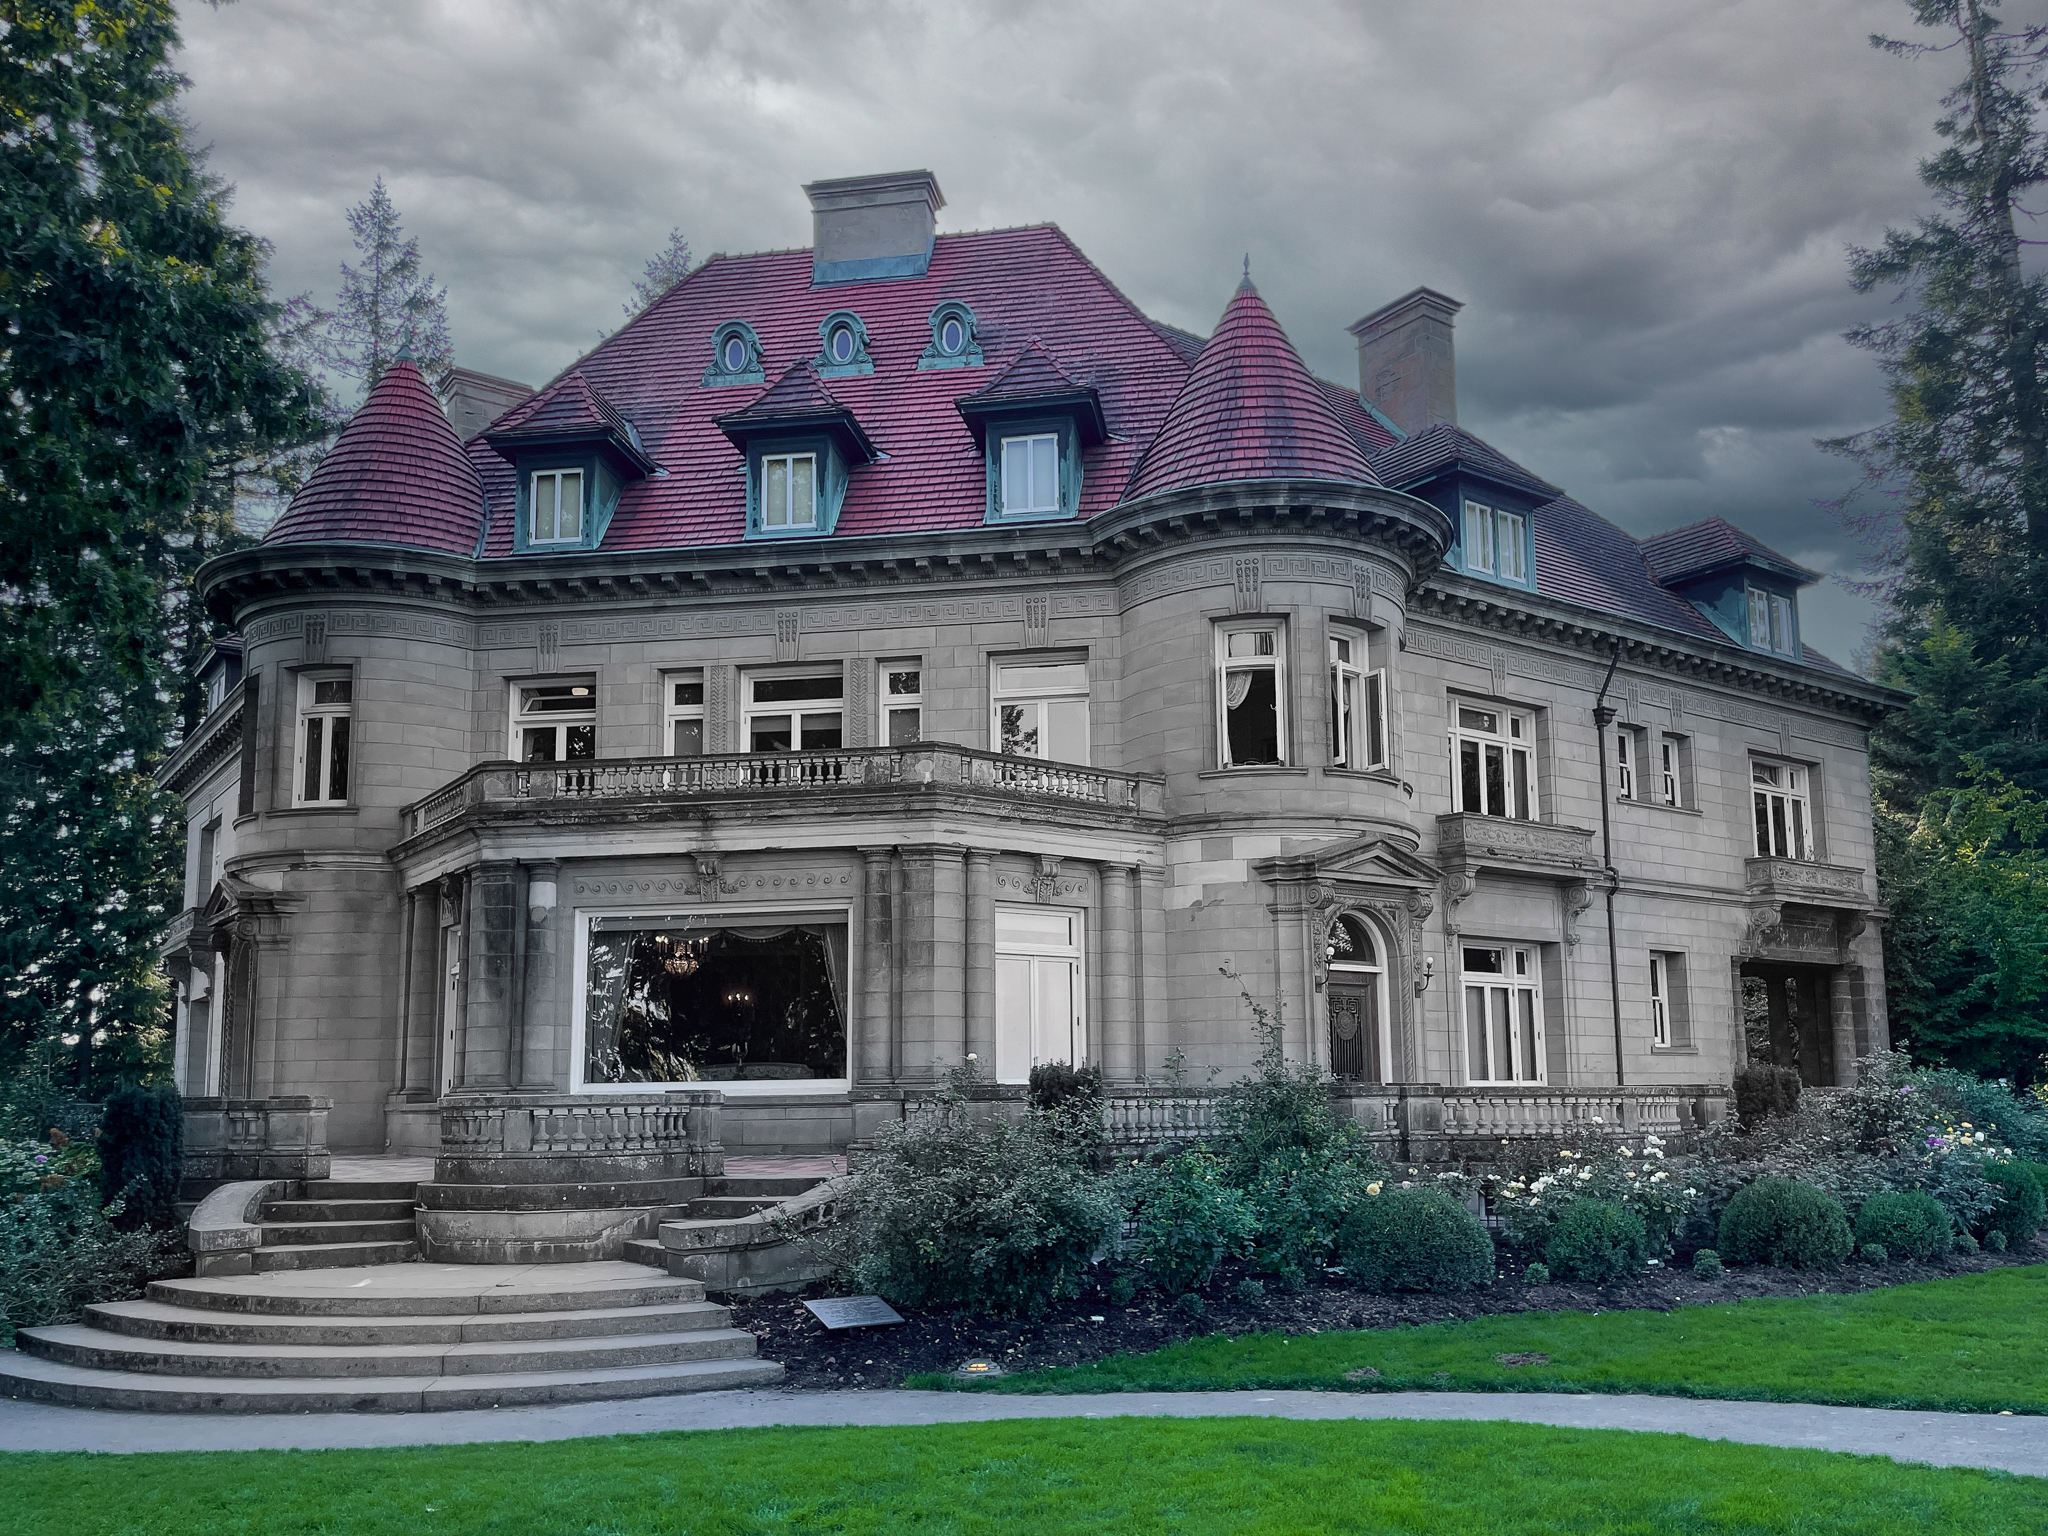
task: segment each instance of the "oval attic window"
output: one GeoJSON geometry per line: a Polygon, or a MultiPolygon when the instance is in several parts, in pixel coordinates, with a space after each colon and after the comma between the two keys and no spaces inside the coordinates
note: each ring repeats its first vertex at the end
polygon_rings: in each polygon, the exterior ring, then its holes
{"type": "Polygon", "coordinates": [[[948,355],[956,355],[962,350],[964,342],[964,328],[958,318],[948,318],[941,326],[939,341],[941,351],[948,355]]]}
{"type": "Polygon", "coordinates": [[[834,363],[845,364],[852,360],[855,352],[855,340],[853,331],[850,326],[841,325],[833,329],[830,335],[828,346],[829,354],[834,363]]]}
{"type": "Polygon", "coordinates": [[[723,350],[724,367],[727,372],[737,373],[745,370],[747,362],[747,349],[744,339],[738,336],[732,336],[725,342],[723,350]]]}

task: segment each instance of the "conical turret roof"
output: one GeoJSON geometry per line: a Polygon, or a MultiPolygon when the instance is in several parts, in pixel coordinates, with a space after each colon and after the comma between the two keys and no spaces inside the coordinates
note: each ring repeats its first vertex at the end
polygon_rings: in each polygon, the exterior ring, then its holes
{"type": "Polygon", "coordinates": [[[1247,276],[1202,351],[1127,487],[1125,500],[1202,485],[1253,479],[1309,478],[1377,485],[1378,481],[1357,444],[1247,276]]]}
{"type": "Polygon", "coordinates": [[[461,554],[475,551],[483,508],[481,481],[455,430],[413,360],[401,358],[385,371],[264,541],[268,543],[366,543],[407,546],[461,554]]]}

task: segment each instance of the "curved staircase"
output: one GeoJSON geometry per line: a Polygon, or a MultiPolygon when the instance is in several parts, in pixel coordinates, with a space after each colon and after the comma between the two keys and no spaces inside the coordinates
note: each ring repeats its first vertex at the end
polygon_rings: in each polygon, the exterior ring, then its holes
{"type": "Polygon", "coordinates": [[[257,1273],[280,1270],[342,1267],[405,1262],[419,1257],[416,1221],[416,1183],[328,1180],[294,1181],[291,1198],[265,1200],[260,1208],[261,1245],[250,1254],[257,1273]]]}
{"type": "MultiPolygon", "coordinates": [[[[757,1358],[754,1335],[731,1327],[728,1308],[706,1302],[701,1282],[653,1276],[642,1264],[614,1262],[498,1266],[397,1263],[358,1268],[268,1267],[259,1273],[154,1282],[142,1300],[88,1306],[81,1323],[19,1330],[17,1352],[0,1353],[0,1395],[69,1406],[174,1412],[401,1412],[603,1400],[775,1384],[783,1366],[757,1358]]],[[[348,1217],[334,1215],[309,1226],[347,1226],[348,1217]]],[[[329,1245],[285,1243],[261,1253],[329,1245]]]]}

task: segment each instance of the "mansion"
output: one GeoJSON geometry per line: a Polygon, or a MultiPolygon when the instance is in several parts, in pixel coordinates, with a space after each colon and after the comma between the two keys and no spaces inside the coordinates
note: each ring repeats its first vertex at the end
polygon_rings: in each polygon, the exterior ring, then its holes
{"type": "Polygon", "coordinates": [[[713,258],[539,391],[458,369],[437,382],[394,364],[262,543],[206,565],[202,599],[233,634],[206,661],[208,712],[162,771],[189,809],[187,897],[166,944],[179,1001],[175,1073],[195,1115],[347,1152],[439,1155],[441,1182],[512,1186],[518,1161],[602,1121],[614,1156],[576,1199],[656,1210],[667,1198],[614,1109],[658,1139],[663,1103],[716,1104],[727,1153],[842,1154],[972,1060],[995,1096],[1019,1094],[1035,1062],[1091,1062],[1129,1116],[1186,1080],[1243,1074],[1259,1049],[1248,993],[1370,1132],[1418,1158],[1590,1125],[1673,1134],[1716,1118],[1745,1059],[1776,1059],[1827,1085],[1888,1039],[1873,860],[1866,732],[1898,700],[1803,642],[1798,597],[1817,577],[1718,518],[1639,541],[1457,425],[1452,299],[1423,287],[1355,322],[1357,381],[1316,378],[1246,276],[1207,339],[1147,318],[1055,226],[938,234],[939,186],[922,171],[812,184],[813,248],[713,258]]]}

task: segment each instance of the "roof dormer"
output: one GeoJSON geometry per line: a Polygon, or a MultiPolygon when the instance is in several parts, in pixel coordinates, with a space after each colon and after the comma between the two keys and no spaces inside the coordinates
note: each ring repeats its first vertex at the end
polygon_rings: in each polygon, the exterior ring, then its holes
{"type": "Polygon", "coordinates": [[[1799,590],[1820,580],[1819,574],[1794,563],[1725,520],[1713,517],[1642,541],[1643,554],[1660,583],[1686,600],[1738,644],[1752,650],[1796,660],[1803,658],[1797,598],[1799,590]]]}
{"type": "Polygon", "coordinates": [[[1097,391],[1068,372],[1036,338],[989,386],[956,400],[955,407],[985,454],[987,493],[985,519],[991,523],[1071,517],[1078,509],[1083,473],[1082,452],[1106,439],[1107,431],[1097,391]]]}
{"type": "Polygon", "coordinates": [[[716,419],[717,428],[745,455],[747,482],[747,538],[774,539],[823,536],[833,532],[853,469],[875,461],[881,455],[851,410],[833,396],[812,360],[806,359],[790,367],[773,385],[742,410],[716,419]]]}
{"type": "Polygon", "coordinates": [[[637,428],[579,373],[571,373],[509,414],[483,436],[486,444],[514,468],[516,484],[515,551],[523,554],[595,549],[600,543],[625,486],[658,470],[642,446],[637,428]]]}

